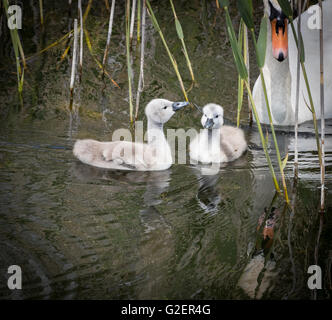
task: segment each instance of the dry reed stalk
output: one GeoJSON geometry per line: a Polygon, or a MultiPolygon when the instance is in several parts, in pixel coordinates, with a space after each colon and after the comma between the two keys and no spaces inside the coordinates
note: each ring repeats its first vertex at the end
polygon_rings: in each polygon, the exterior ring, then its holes
{"type": "Polygon", "coordinates": [[[111,8],[110,12],[109,25],[108,32],[107,41],[104,53],[102,65],[104,69],[105,67],[105,65],[107,56],[109,49],[111,36],[112,34],[113,22],[114,16],[115,0],[112,0],[111,8]]]}
{"type": "Polygon", "coordinates": [[[82,7],[81,0],[78,0],[78,5],[80,20],[80,58],[79,62],[80,68],[80,80],[82,75],[83,61],[83,30],[84,26],[83,24],[82,7]]]}
{"type": "Polygon", "coordinates": [[[321,112],[321,190],[320,209],[323,213],[325,209],[325,117],[324,102],[325,104],[324,97],[324,45],[323,40],[324,42],[323,33],[323,13],[322,2],[323,1],[319,0],[321,27],[319,32],[320,40],[320,100],[321,106],[320,104],[321,112]]]}
{"type": "Polygon", "coordinates": [[[72,65],[71,74],[70,85],[70,89],[71,99],[73,96],[73,92],[75,79],[76,69],[77,52],[78,40],[78,24],[77,19],[74,19],[74,44],[73,48],[72,65]]]}
{"type": "Polygon", "coordinates": [[[138,116],[139,105],[140,99],[140,95],[143,90],[144,86],[144,63],[145,43],[145,35],[146,15],[146,6],[145,1],[143,1],[142,22],[142,30],[141,35],[142,33],[141,42],[141,47],[140,68],[140,72],[138,84],[136,99],[136,103],[135,120],[137,120],[138,116]]]}
{"type": "Polygon", "coordinates": [[[135,18],[136,6],[136,0],[133,0],[132,7],[131,15],[130,26],[130,41],[132,41],[134,29],[135,18]]]}

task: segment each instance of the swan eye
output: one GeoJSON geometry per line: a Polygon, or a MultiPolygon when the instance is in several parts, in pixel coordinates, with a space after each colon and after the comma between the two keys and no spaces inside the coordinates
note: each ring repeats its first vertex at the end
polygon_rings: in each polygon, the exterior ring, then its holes
{"type": "Polygon", "coordinates": [[[206,116],[208,115],[204,114],[205,117],[208,117],[206,116]]]}
{"type": "Polygon", "coordinates": [[[163,109],[167,109],[167,106],[164,106],[163,109]]]}
{"type": "Polygon", "coordinates": [[[215,118],[218,118],[219,116],[220,115],[216,115],[215,118]]]}

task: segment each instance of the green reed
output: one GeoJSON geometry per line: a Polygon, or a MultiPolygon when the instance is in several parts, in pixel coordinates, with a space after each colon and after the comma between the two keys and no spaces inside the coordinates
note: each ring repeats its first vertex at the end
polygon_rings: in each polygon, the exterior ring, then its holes
{"type": "Polygon", "coordinates": [[[296,45],[299,52],[301,68],[305,83],[309,99],[310,106],[308,107],[312,114],[315,132],[317,149],[319,157],[319,162],[322,166],[322,156],[319,138],[316,113],[311,92],[308,78],[305,66],[305,54],[303,40],[300,32],[298,36],[295,30],[294,23],[293,11],[290,4],[287,0],[278,0],[279,5],[286,16],[287,16],[291,26],[292,31],[296,45]]]}
{"type": "MultiPolygon", "coordinates": [[[[22,96],[23,91],[24,77],[24,68],[26,67],[25,58],[22,45],[19,37],[18,30],[16,29],[10,29],[10,33],[13,47],[15,56],[16,67],[17,79],[18,90],[20,102],[21,106],[23,106],[23,94],[22,96]],[[23,62],[23,67],[22,69],[20,60],[24,61],[23,62]]],[[[3,0],[3,3],[7,18],[7,20],[9,19],[8,12],[8,6],[9,8],[8,0],[3,0]]]]}
{"type": "MultiPolygon", "coordinates": [[[[280,188],[278,184],[274,169],[267,148],[267,137],[264,136],[255,104],[250,87],[249,82],[248,71],[238,44],[238,40],[235,33],[228,9],[229,5],[229,0],[219,0],[221,7],[224,8],[226,18],[226,22],[227,30],[236,66],[241,79],[243,79],[250,100],[260,136],[261,141],[268,165],[271,172],[274,183],[276,189],[280,194],[280,188]]],[[[263,63],[265,59],[265,52],[263,49],[256,53],[258,54],[260,63],[263,63]]],[[[260,43],[264,41],[264,27],[259,38],[259,47],[264,49],[264,43],[260,43]]],[[[245,23],[246,21],[246,15],[241,15],[245,23]]],[[[265,41],[266,43],[266,36],[265,41]]]]}
{"type": "Polygon", "coordinates": [[[187,93],[184,86],[181,75],[180,74],[177,63],[168,46],[165,39],[158,22],[155,16],[149,1],[147,0],[146,1],[146,3],[150,17],[154,26],[154,27],[159,34],[162,41],[170,59],[173,67],[178,79],[181,88],[186,101],[190,101],[188,99],[187,93]]]}
{"type": "Polygon", "coordinates": [[[180,22],[176,14],[176,13],[173,2],[174,1],[170,0],[170,2],[175,20],[175,24],[177,33],[182,45],[183,53],[184,53],[187,64],[191,77],[193,84],[195,81],[195,79],[193,71],[192,66],[187,50],[184,39],[184,35],[182,27],[180,22]]]}

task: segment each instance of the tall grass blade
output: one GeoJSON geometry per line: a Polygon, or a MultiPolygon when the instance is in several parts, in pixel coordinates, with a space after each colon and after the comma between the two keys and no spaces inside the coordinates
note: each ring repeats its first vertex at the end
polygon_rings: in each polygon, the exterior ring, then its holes
{"type": "Polygon", "coordinates": [[[146,4],[147,6],[148,12],[151,18],[151,20],[156,30],[159,34],[166,50],[173,66],[175,72],[177,76],[183,93],[186,101],[189,101],[188,98],[186,90],[185,90],[181,75],[180,75],[177,64],[175,59],[171,53],[159,25],[157,20],[155,16],[149,1],[147,0],[146,0],[146,4]]]}
{"type": "MultiPolygon", "coordinates": [[[[269,100],[268,98],[266,84],[262,66],[261,68],[260,66],[260,73],[263,91],[264,93],[265,102],[267,110],[270,126],[274,143],[275,147],[280,171],[282,180],[284,194],[286,202],[289,203],[289,199],[288,194],[286,182],[283,168],[282,167],[282,162],[276,136],[272,118],[271,110],[269,100]]],[[[257,59],[261,59],[258,46],[256,40],[254,29],[251,29],[251,32],[257,59]]],[[[263,41],[267,41],[267,38],[262,37],[263,41]]],[[[266,49],[266,45],[261,45],[261,48],[262,47],[266,49]]],[[[262,61],[257,61],[258,65],[262,63],[262,61]]]]}
{"type": "Polygon", "coordinates": [[[237,39],[234,30],[231,19],[229,15],[228,8],[224,6],[226,17],[227,30],[232,49],[235,62],[238,72],[243,80],[248,78],[248,76],[247,70],[241,53],[241,52],[239,48],[237,39]]]}
{"type": "Polygon", "coordinates": [[[289,19],[293,19],[293,11],[291,7],[291,5],[289,1],[290,0],[278,0],[278,2],[283,12],[289,19]]]}
{"type": "Polygon", "coordinates": [[[274,170],[271,159],[268,152],[267,147],[266,141],[262,130],[259,118],[248,81],[248,75],[239,46],[238,45],[238,41],[236,38],[233,26],[229,14],[227,6],[223,6],[225,11],[226,18],[227,30],[232,49],[235,62],[238,72],[243,80],[246,87],[249,98],[251,102],[252,108],[257,125],[262,145],[272,177],[277,192],[280,193],[280,189],[278,183],[274,170]]]}
{"type": "Polygon", "coordinates": [[[191,61],[190,61],[186,46],[184,40],[184,36],[182,27],[176,13],[173,2],[174,1],[170,0],[171,5],[175,20],[175,24],[177,33],[180,40],[182,44],[183,53],[184,53],[189,71],[193,82],[195,81],[195,79],[192,67],[191,61]]]}
{"type": "Polygon", "coordinates": [[[253,11],[252,0],[237,0],[237,7],[240,14],[245,23],[250,30],[254,29],[253,11]]]}
{"type": "MultiPolygon", "coordinates": [[[[23,90],[24,74],[24,69],[22,74],[22,71],[20,61],[20,45],[22,49],[22,47],[20,41],[20,40],[17,29],[10,29],[10,33],[13,47],[15,56],[16,68],[17,78],[17,82],[19,98],[21,106],[23,106],[23,98],[22,94],[23,90]]],[[[7,20],[9,19],[8,12],[8,6],[9,8],[8,0],[3,0],[3,3],[6,14],[7,20]]],[[[22,51],[23,53],[23,48],[22,51]]]]}
{"type": "Polygon", "coordinates": [[[259,68],[263,68],[265,63],[266,52],[267,44],[267,18],[265,15],[261,21],[259,36],[257,42],[257,58],[258,66],[259,68]]]}

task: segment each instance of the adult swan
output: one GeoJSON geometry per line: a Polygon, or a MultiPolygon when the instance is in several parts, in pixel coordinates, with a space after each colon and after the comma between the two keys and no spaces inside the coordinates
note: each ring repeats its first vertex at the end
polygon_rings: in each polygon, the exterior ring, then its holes
{"type": "MultiPolygon", "coordinates": [[[[266,83],[273,121],[274,125],[293,125],[295,121],[296,89],[297,73],[297,60],[298,54],[292,31],[285,16],[281,10],[277,0],[264,0],[265,12],[269,17],[271,24],[268,24],[268,35],[266,59],[263,71],[266,83]]],[[[320,118],[320,73],[319,30],[312,28],[319,17],[319,7],[316,5],[301,14],[301,29],[305,51],[305,64],[317,117],[320,118]],[[313,16],[316,13],[317,17],[313,16]]],[[[325,93],[325,118],[332,118],[332,6],[332,0],[326,0],[322,2],[324,17],[323,21],[324,43],[324,71],[325,93]]],[[[254,84],[253,95],[261,123],[269,123],[260,75],[254,84]]],[[[301,71],[298,121],[301,123],[312,119],[312,115],[306,104],[309,100],[303,76],[301,71]]],[[[295,29],[297,30],[297,19],[294,20],[295,29]]]]}

